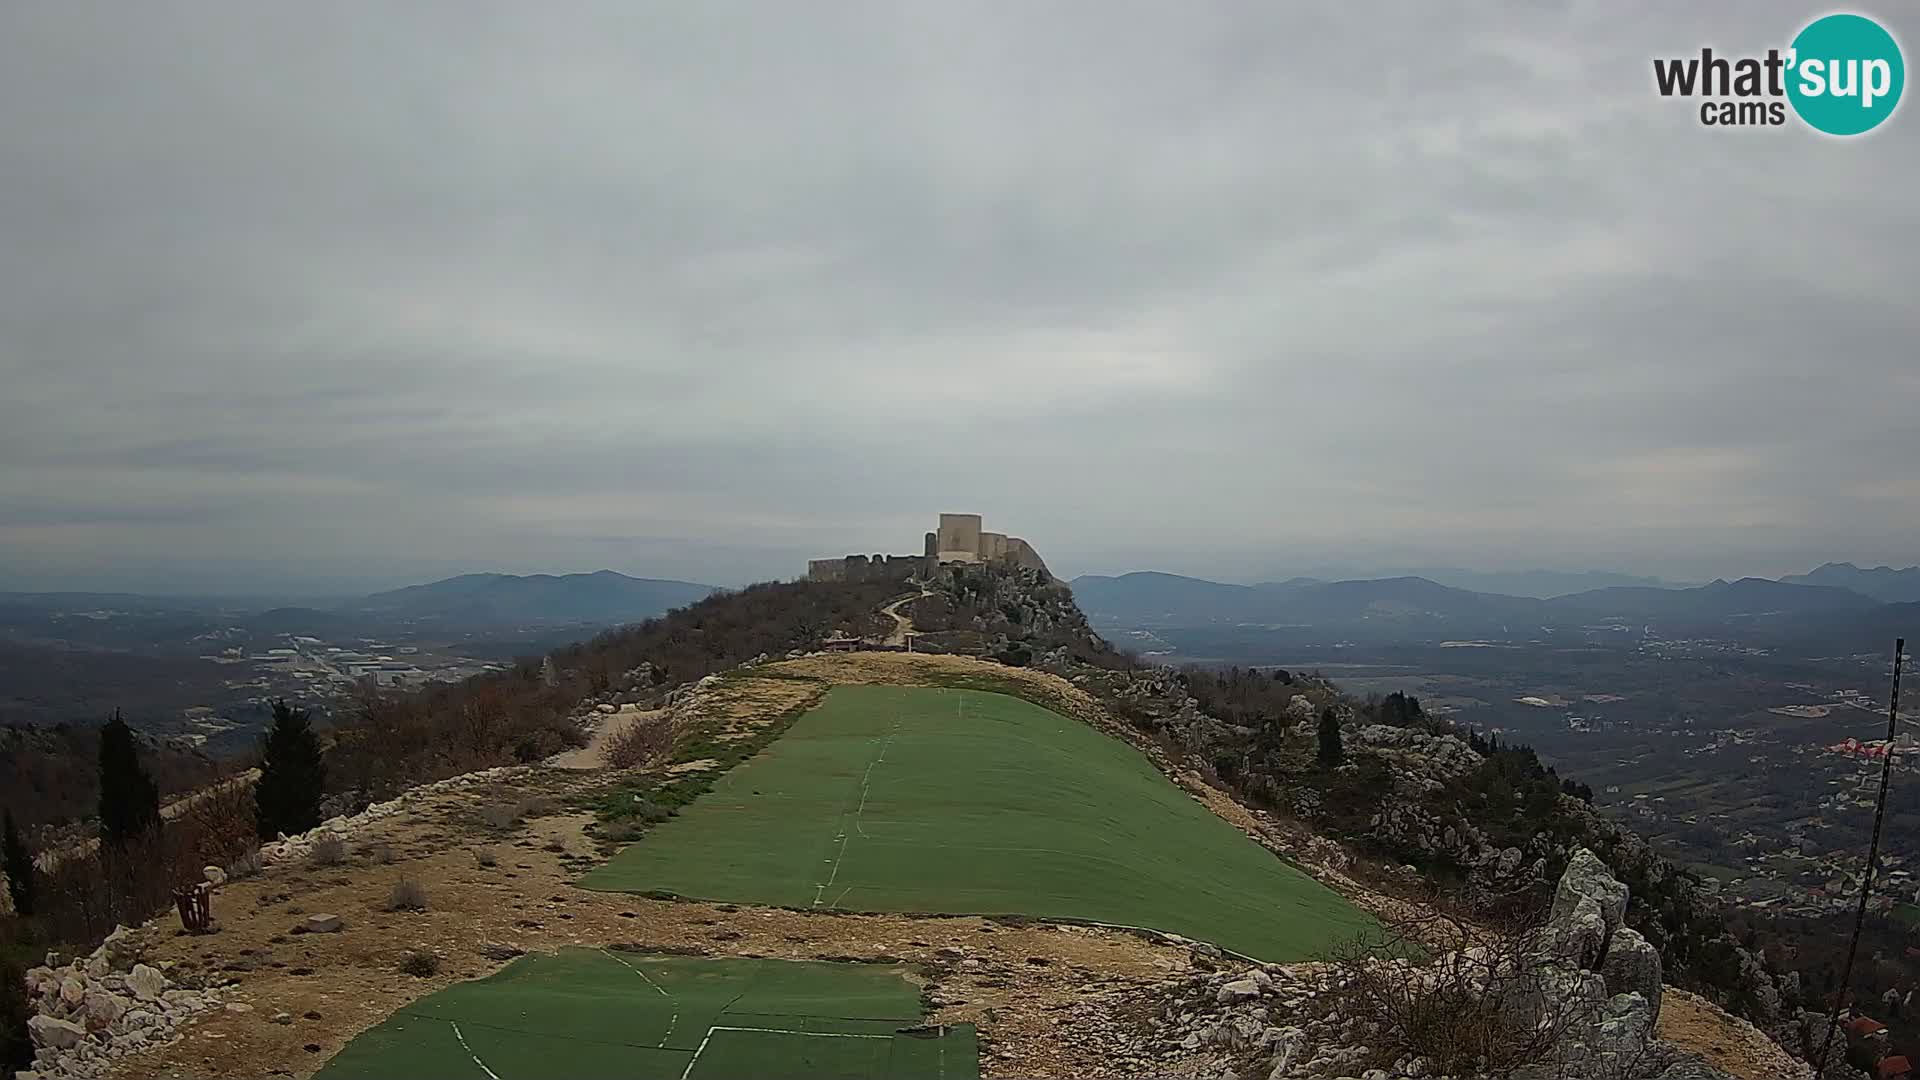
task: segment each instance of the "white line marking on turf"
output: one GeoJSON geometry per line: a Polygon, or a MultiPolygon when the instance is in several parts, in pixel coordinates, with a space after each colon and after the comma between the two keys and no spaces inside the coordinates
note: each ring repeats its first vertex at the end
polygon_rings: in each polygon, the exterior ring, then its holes
{"type": "Polygon", "coordinates": [[[868,837],[864,830],[862,817],[870,792],[871,775],[875,766],[884,762],[887,751],[904,720],[903,716],[896,724],[883,743],[880,753],[869,765],[863,778],[862,792],[855,816],[856,831],[864,838],[868,837]]]}
{"type": "Polygon", "coordinates": [[[649,977],[643,970],[628,963],[606,949],[602,948],[600,952],[633,972],[662,995],[667,998],[674,1008],[665,1033],[657,1046],[663,1049],[678,1023],[677,1001],[670,993],[649,977]]]}
{"type": "MultiPolygon", "coordinates": [[[[870,792],[871,775],[875,766],[882,762],[894,736],[904,721],[903,717],[897,719],[893,730],[883,743],[879,755],[869,764],[863,776],[861,796],[855,815],[855,827],[862,837],[867,837],[860,820],[870,792]]],[[[840,848],[834,860],[830,875],[825,884],[816,884],[816,897],[812,906],[819,907],[826,889],[834,885],[850,839],[850,834],[843,829],[836,838],[840,840],[840,848]]]]}
{"type": "Polygon", "coordinates": [[[692,1057],[683,1071],[680,1080],[687,1080],[699,1058],[707,1047],[714,1033],[725,1031],[774,1033],[815,1037],[892,1040],[893,1035],[813,1032],[784,1029],[729,1026],[713,1026],[708,1028],[692,1057]]]}
{"type": "Polygon", "coordinates": [[[492,1080],[502,1080],[499,1076],[490,1069],[472,1050],[462,1035],[457,1023],[449,1021],[454,1034],[464,1049],[466,1049],[474,1063],[492,1080]]]}

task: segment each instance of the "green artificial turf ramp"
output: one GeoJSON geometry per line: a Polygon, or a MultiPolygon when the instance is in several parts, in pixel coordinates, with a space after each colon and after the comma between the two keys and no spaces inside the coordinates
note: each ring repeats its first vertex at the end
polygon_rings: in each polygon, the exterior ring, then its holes
{"type": "Polygon", "coordinates": [[[919,989],[892,966],[741,959],[710,959],[573,948],[554,956],[523,957],[489,978],[455,985],[411,1004],[345,1046],[318,1075],[318,1080],[439,1077],[512,1080],[591,1076],[668,1080],[774,1075],[802,1080],[978,1080],[976,1036],[970,1027],[923,1029],[919,989]]]}
{"type": "Polygon", "coordinates": [[[837,910],[1030,915],[1147,927],[1188,935],[1271,962],[1302,959],[1378,927],[1363,912],[1262,848],[1170,783],[1139,752],[1076,721],[1011,696],[970,690],[843,685],[758,756],[729,771],[710,791],[584,878],[586,888],[637,892],[661,890],[691,898],[837,910]]]}

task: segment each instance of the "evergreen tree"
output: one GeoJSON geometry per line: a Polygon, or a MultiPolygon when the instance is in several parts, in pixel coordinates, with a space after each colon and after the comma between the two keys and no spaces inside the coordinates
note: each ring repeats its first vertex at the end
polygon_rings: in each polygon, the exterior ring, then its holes
{"type": "Polygon", "coordinates": [[[159,795],[156,784],[139,761],[136,736],[117,710],[100,732],[99,763],[100,798],[100,827],[102,839],[109,845],[117,846],[160,824],[159,795]]]}
{"type": "Polygon", "coordinates": [[[262,773],[255,787],[257,829],[260,837],[267,840],[281,833],[296,834],[310,830],[321,822],[320,806],[325,786],[325,769],[318,738],[304,709],[289,707],[283,699],[272,704],[273,724],[264,739],[262,773]]]}
{"type": "Polygon", "coordinates": [[[35,1012],[27,999],[24,964],[10,951],[0,953],[0,1076],[13,1076],[15,1070],[26,1070],[32,1065],[35,1051],[27,1021],[35,1012]]]}
{"type": "Polygon", "coordinates": [[[1344,761],[1344,751],[1342,743],[1339,718],[1335,707],[1330,705],[1322,713],[1318,727],[1318,762],[1325,767],[1336,767],[1344,761]]]}
{"type": "Polygon", "coordinates": [[[17,828],[11,809],[4,811],[4,831],[0,838],[0,858],[14,910],[18,915],[27,916],[34,914],[35,903],[33,859],[17,828]]]}

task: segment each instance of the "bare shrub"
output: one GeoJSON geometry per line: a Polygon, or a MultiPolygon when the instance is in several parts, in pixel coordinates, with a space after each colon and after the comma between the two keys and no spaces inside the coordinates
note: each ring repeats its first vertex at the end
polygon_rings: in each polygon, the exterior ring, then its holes
{"type": "Polygon", "coordinates": [[[609,766],[618,769],[643,768],[666,758],[673,749],[673,730],[670,721],[663,719],[634,721],[623,730],[609,737],[603,745],[603,752],[609,766]]]}
{"type": "Polygon", "coordinates": [[[410,911],[425,911],[428,906],[428,898],[424,886],[416,879],[403,876],[397,880],[390,893],[386,909],[393,912],[410,911]]]}
{"type": "Polygon", "coordinates": [[[502,803],[484,805],[479,812],[480,820],[490,828],[500,831],[510,830],[519,824],[521,816],[520,807],[514,804],[502,803]]]}
{"type": "Polygon", "coordinates": [[[636,821],[627,820],[599,826],[596,832],[597,837],[605,842],[624,843],[640,839],[645,834],[645,827],[636,821]]]}
{"type": "Polygon", "coordinates": [[[257,848],[256,810],[252,784],[242,778],[235,778],[202,790],[188,799],[184,808],[167,827],[176,834],[176,842],[192,849],[192,860],[204,865],[223,865],[257,848]]]}
{"type": "Polygon", "coordinates": [[[395,851],[391,844],[386,842],[379,842],[369,846],[368,853],[373,862],[384,865],[392,864],[396,859],[395,851]]]}
{"type": "Polygon", "coordinates": [[[203,879],[200,866],[191,864],[197,852],[181,849],[179,831],[153,828],[118,845],[103,844],[93,849],[79,848],[48,858],[49,864],[38,877],[37,921],[52,942],[89,946],[104,937],[117,923],[136,924],[173,906],[172,887],[203,879]]]}
{"type": "Polygon", "coordinates": [[[518,811],[520,816],[527,819],[549,816],[559,812],[560,806],[554,799],[546,796],[535,796],[522,802],[519,806],[518,811]]]}
{"type": "Polygon", "coordinates": [[[344,863],[347,857],[347,846],[342,837],[329,833],[318,838],[314,843],[308,858],[310,864],[317,867],[332,867],[344,863]]]}
{"type": "Polygon", "coordinates": [[[417,949],[410,949],[403,954],[398,966],[402,972],[419,977],[430,977],[440,972],[441,964],[440,958],[434,953],[417,949]]]}
{"type": "Polygon", "coordinates": [[[254,847],[242,853],[229,862],[226,868],[226,873],[229,880],[242,880],[257,876],[263,871],[264,863],[260,848],[254,847]]]}
{"type": "Polygon", "coordinates": [[[475,849],[473,853],[477,866],[484,868],[492,868],[498,865],[498,859],[495,850],[485,847],[475,849]]]}
{"type": "Polygon", "coordinates": [[[1364,1029],[1360,1042],[1373,1050],[1374,1064],[1384,1068],[1403,1058],[1420,1057],[1438,1074],[1474,1074],[1500,1080],[1528,1068],[1552,1073],[1575,1028],[1588,1019],[1572,996],[1558,993],[1545,983],[1537,934],[1531,920],[1488,930],[1430,906],[1386,923],[1387,936],[1361,939],[1333,950],[1328,958],[1333,968],[1331,999],[1335,1015],[1364,1029]],[[1427,949],[1436,945],[1453,950],[1428,959],[1427,949]]]}

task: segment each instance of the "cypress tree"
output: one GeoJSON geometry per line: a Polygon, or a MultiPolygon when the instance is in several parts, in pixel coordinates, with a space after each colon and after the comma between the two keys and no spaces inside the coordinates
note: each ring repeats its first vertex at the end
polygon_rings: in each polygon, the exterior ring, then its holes
{"type": "Polygon", "coordinates": [[[33,858],[19,832],[12,813],[9,809],[4,812],[4,830],[0,837],[0,865],[4,865],[4,873],[15,913],[21,916],[34,915],[35,899],[33,858]]]}
{"type": "Polygon", "coordinates": [[[305,709],[290,707],[284,700],[273,703],[273,724],[264,739],[262,773],[255,787],[257,829],[260,837],[268,840],[281,833],[295,834],[307,831],[321,823],[320,807],[325,785],[325,767],[319,742],[305,709]]]}
{"type": "Polygon", "coordinates": [[[110,720],[101,730],[99,753],[100,808],[99,812],[101,836],[107,845],[118,846],[160,823],[159,796],[156,784],[139,761],[136,737],[117,709],[110,720]]]}
{"type": "Polygon", "coordinates": [[[1336,709],[1330,705],[1323,712],[1320,718],[1318,728],[1318,760],[1321,765],[1329,768],[1339,766],[1344,760],[1344,756],[1339,719],[1336,709]]]}
{"type": "Polygon", "coordinates": [[[0,1076],[12,1076],[15,1070],[25,1071],[32,1065],[35,1051],[27,1021],[35,1013],[27,998],[24,964],[10,951],[0,953],[0,1076]]]}

